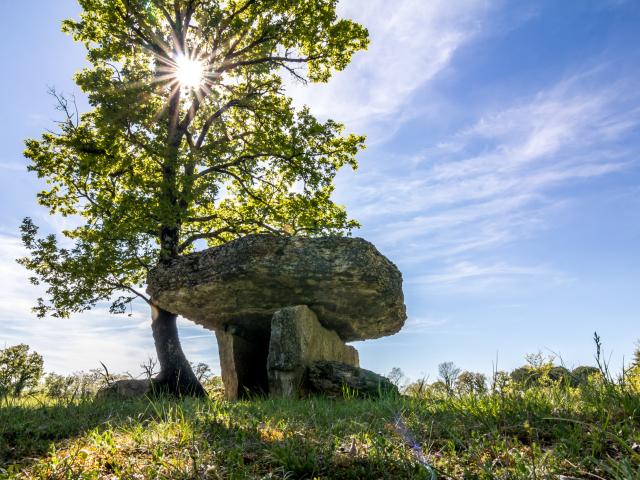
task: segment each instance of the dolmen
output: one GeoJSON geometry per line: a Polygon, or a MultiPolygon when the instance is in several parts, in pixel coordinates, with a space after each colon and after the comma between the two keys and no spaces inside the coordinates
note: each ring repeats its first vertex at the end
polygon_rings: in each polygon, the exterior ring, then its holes
{"type": "Polygon", "coordinates": [[[227,399],[234,399],[258,393],[280,396],[295,396],[308,393],[340,394],[340,389],[345,385],[361,393],[374,395],[383,390],[393,390],[393,386],[385,378],[360,368],[357,350],[345,342],[379,338],[394,334],[401,329],[406,318],[401,272],[370,243],[360,238],[250,235],[216,247],[183,256],[149,272],[147,291],[161,308],[184,317],[214,331],[218,342],[222,377],[227,399]]]}

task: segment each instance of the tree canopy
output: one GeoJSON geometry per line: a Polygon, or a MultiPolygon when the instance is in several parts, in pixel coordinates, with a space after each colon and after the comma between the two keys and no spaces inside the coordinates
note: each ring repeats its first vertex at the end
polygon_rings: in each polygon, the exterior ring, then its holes
{"type": "Polygon", "coordinates": [[[156,264],[189,252],[203,243],[212,246],[252,233],[321,235],[344,234],[358,225],[331,198],[335,173],[345,165],[356,167],[355,155],[364,146],[364,137],[344,134],[342,125],[332,120],[320,121],[306,108],[296,108],[284,91],[283,76],[297,81],[326,82],[334,72],[345,68],[356,51],[367,48],[368,34],[364,27],[336,15],[337,0],[78,0],[83,10],[80,19],[64,21],[63,29],[86,46],[90,66],[77,73],[74,79],[88,99],[91,110],[79,113],[72,98],[53,92],[63,115],[57,130],[27,141],[26,155],[32,162],[30,169],[47,181],[48,187],[38,195],[38,202],[54,214],[81,218],[78,226],[64,231],[65,243],[53,235],[39,237],[37,225],[28,217],[22,224],[22,238],[31,255],[19,261],[34,272],[33,283],[46,282],[48,298],[38,300],[38,315],[66,316],[109,300],[112,312],[123,312],[135,297],[146,298],[140,287],[145,283],[147,271],[156,264]],[[180,83],[181,61],[201,69],[201,81],[192,87],[180,83]]]}
{"type": "Polygon", "coordinates": [[[0,399],[5,398],[9,396],[18,397],[26,390],[37,386],[40,379],[43,373],[43,360],[42,356],[35,352],[29,353],[29,346],[25,344],[20,344],[0,350],[0,399]]]}

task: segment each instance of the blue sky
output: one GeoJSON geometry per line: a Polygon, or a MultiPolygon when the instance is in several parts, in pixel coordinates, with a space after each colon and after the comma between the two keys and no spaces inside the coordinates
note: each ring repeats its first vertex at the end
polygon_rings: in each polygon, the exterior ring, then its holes
{"type": "MultiPolygon", "coordinates": [[[[434,378],[438,362],[452,360],[462,368],[490,373],[497,358],[498,369],[510,369],[522,364],[526,352],[558,353],[569,367],[593,362],[592,334],[598,330],[615,367],[631,356],[636,338],[640,338],[640,157],[640,3],[634,1],[586,0],[515,2],[467,0],[342,0],[340,12],[365,24],[372,34],[372,46],[329,84],[304,87],[290,82],[287,88],[298,104],[309,104],[317,115],[344,121],[351,131],[368,134],[368,149],[359,157],[360,169],[339,175],[336,196],[364,226],[357,234],[374,243],[402,269],[409,318],[403,331],[393,337],[358,343],[363,367],[384,373],[399,365],[412,379],[424,375],[434,378]]],[[[20,220],[27,215],[54,232],[64,227],[63,220],[49,217],[34,202],[41,183],[24,169],[23,140],[52,127],[56,114],[46,87],[77,94],[71,77],[84,63],[84,50],[58,31],[60,19],[77,14],[75,1],[22,0],[5,6],[7,24],[0,34],[3,127],[0,134],[0,346],[26,341],[44,355],[47,369],[62,372],[93,368],[102,360],[114,370],[139,371],[138,365],[153,351],[149,321],[142,305],[128,317],[115,317],[100,309],[65,320],[38,320],[28,311],[39,292],[25,281],[28,276],[13,260],[23,253],[17,236],[20,220]]],[[[183,345],[190,359],[219,365],[213,334],[183,321],[181,327],[183,345]]]]}

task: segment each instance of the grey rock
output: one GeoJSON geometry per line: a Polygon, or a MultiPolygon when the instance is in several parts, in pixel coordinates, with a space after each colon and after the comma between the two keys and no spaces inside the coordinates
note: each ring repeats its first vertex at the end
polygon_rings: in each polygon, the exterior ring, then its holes
{"type": "Polygon", "coordinates": [[[308,393],[317,394],[338,398],[343,396],[346,388],[358,397],[376,398],[382,395],[399,395],[398,389],[385,377],[364,369],[338,362],[327,361],[313,362],[308,368],[305,375],[304,388],[308,393]]]}
{"type": "Polygon", "coordinates": [[[151,391],[151,384],[149,380],[125,379],[114,381],[109,385],[102,388],[97,392],[96,397],[99,400],[108,398],[111,399],[120,399],[125,400],[141,398],[145,397],[151,391]]]}
{"type": "Polygon", "coordinates": [[[306,368],[315,361],[330,360],[343,363],[357,367],[359,363],[358,351],[353,347],[346,345],[336,333],[321,326],[315,314],[307,306],[295,306],[278,310],[273,316],[271,324],[271,332],[267,365],[267,369],[269,384],[269,391],[272,395],[289,397],[296,395],[300,388],[306,368]]]}
{"type": "Polygon", "coordinates": [[[272,315],[284,306],[307,305],[316,315],[324,327],[337,333],[343,341],[350,341],[377,338],[393,334],[400,330],[406,318],[402,289],[402,277],[397,267],[377,251],[372,244],[360,238],[338,237],[324,237],[320,238],[261,235],[250,235],[220,246],[174,259],[169,265],[156,267],[149,275],[147,291],[158,305],[166,310],[183,316],[207,328],[247,338],[253,336],[268,336],[272,315]]]}

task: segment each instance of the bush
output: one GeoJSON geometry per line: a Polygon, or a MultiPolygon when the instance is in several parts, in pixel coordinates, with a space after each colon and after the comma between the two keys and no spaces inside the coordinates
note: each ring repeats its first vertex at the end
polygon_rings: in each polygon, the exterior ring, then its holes
{"type": "Polygon", "coordinates": [[[17,397],[21,396],[24,391],[37,386],[43,374],[43,360],[42,356],[35,352],[29,354],[29,346],[25,344],[20,344],[0,350],[0,398],[5,398],[10,396],[17,397]]]}
{"type": "Polygon", "coordinates": [[[44,391],[46,395],[53,399],[70,401],[75,399],[84,400],[93,398],[99,389],[106,385],[105,375],[100,370],[92,370],[88,372],[78,372],[71,375],[59,375],[54,373],[48,374],[45,378],[44,387],[44,391]]]}
{"type": "Polygon", "coordinates": [[[518,368],[514,370],[510,373],[511,380],[518,385],[522,387],[530,387],[536,385],[538,385],[542,374],[540,370],[527,365],[518,368]]]}
{"type": "Polygon", "coordinates": [[[579,366],[574,369],[571,373],[571,380],[572,386],[584,386],[588,385],[591,378],[598,378],[602,376],[601,372],[598,368],[590,366],[579,366]]]}
{"type": "Polygon", "coordinates": [[[566,368],[562,366],[552,366],[546,373],[547,378],[554,382],[558,383],[562,385],[571,385],[571,372],[566,368]]]}
{"type": "Polygon", "coordinates": [[[526,365],[513,370],[510,375],[512,381],[522,388],[530,388],[534,386],[542,386],[550,383],[554,383],[566,386],[572,385],[572,374],[569,370],[562,366],[556,366],[550,363],[545,363],[538,366],[531,365],[526,365]]]}

